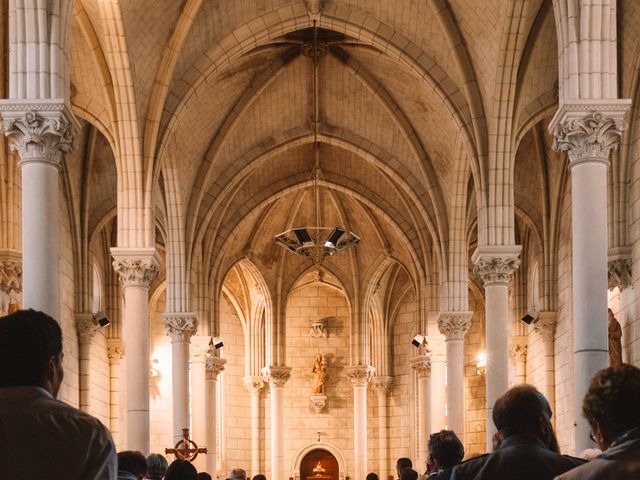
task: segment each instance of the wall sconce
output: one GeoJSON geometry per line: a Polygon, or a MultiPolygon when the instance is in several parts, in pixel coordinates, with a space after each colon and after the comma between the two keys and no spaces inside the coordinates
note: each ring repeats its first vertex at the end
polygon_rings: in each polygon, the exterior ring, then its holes
{"type": "Polygon", "coordinates": [[[477,361],[476,364],[477,370],[477,374],[481,376],[485,376],[486,374],[487,359],[487,355],[485,351],[481,351],[479,352],[478,352],[476,357],[477,361]]]}

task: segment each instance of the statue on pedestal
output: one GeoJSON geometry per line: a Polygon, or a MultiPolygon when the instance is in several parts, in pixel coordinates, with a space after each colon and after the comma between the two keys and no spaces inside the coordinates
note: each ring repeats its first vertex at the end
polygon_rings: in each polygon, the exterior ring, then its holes
{"type": "Polygon", "coordinates": [[[615,367],[622,364],[622,344],[621,346],[622,329],[620,324],[615,317],[611,309],[608,309],[608,345],[610,361],[610,366],[615,367]]]}
{"type": "Polygon", "coordinates": [[[324,390],[326,377],[326,371],[327,365],[325,360],[322,354],[318,353],[316,358],[312,372],[314,375],[314,379],[313,394],[324,394],[324,390]]]}

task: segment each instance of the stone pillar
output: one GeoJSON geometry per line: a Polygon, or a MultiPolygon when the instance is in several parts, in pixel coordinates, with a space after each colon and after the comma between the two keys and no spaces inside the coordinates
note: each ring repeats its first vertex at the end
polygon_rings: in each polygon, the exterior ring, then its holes
{"type": "Polygon", "coordinates": [[[284,434],[283,423],[283,400],[284,386],[290,377],[291,367],[283,366],[270,366],[263,369],[264,380],[270,384],[271,436],[271,479],[285,479],[284,454],[284,449],[283,438],[284,434]]]}
{"type": "Polygon", "coordinates": [[[429,391],[431,360],[430,356],[427,353],[417,356],[411,359],[411,365],[417,371],[418,377],[418,426],[418,459],[417,470],[421,472],[425,471],[428,458],[428,452],[427,447],[430,431],[430,421],[429,423],[430,409],[429,400],[430,398],[429,391]]]}
{"type": "Polygon", "coordinates": [[[81,410],[87,413],[91,413],[91,394],[90,390],[91,370],[91,348],[94,337],[99,327],[95,324],[91,313],[78,313],[76,316],[76,325],[79,347],[79,405],[81,410]]]}
{"type": "MultiPolygon", "coordinates": [[[[555,413],[555,362],[554,341],[556,325],[556,312],[548,311],[543,312],[539,312],[537,318],[533,324],[534,331],[540,336],[543,343],[544,353],[544,381],[542,391],[552,408],[555,413]]],[[[555,414],[552,418],[555,419],[555,414]]]]}
{"type": "MultiPolygon", "coordinates": [[[[206,390],[207,390],[205,363],[208,355],[213,354],[213,349],[211,343],[211,337],[207,336],[192,336],[190,344],[191,386],[191,437],[197,444],[206,446],[206,430],[207,424],[206,420],[207,410],[206,390]]],[[[196,468],[200,471],[206,471],[206,455],[199,455],[193,463],[196,468]]]]}
{"type": "Polygon", "coordinates": [[[464,353],[464,338],[471,325],[472,312],[441,312],[438,316],[438,329],[445,337],[447,364],[446,368],[447,378],[447,424],[449,429],[454,431],[462,440],[464,437],[464,413],[465,409],[464,396],[464,368],[465,364],[464,353]]]}
{"type": "Polygon", "coordinates": [[[19,155],[22,179],[22,238],[23,280],[23,307],[42,311],[59,320],[59,172],[61,168],[62,154],[70,150],[72,143],[72,117],[66,110],[64,102],[43,100],[37,103],[4,103],[2,128],[9,141],[9,148],[19,155]]]}
{"type": "Polygon", "coordinates": [[[190,338],[196,332],[197,321],[195,314],[183,312],[164,313],[165,330],[171,339],[172,359],[172,388],[173,438],[175,444],[183,437],[182,428],[190,428],[189,409],[189,371],[188,367],[190,338]]]}
{"type": "Polygon", "coordinates": [[[260,473],[260,435],[259,431],[260,423],[260,395],[265,386],[265,379],[261,376],[245,376],[243,379],[245,389],[250,393],[251,417],[251,462],[249,474],[252,476],[260,473]]]}
{"type": "Polygon", "coordinates": [[[149,429],[149,366],[150,362],[149,339],[149,287],[152,280],[157,275],[159,262],[154,249],[126,249],[112,248],[111,252],[114,259],[113,266],[119,276],[123,286],[124,299],[123,330],[124,341],[128,348],[128,353],[125,358],[126,380],[126,444],[128,449],[141,451],[145,455],[149,453],[150,434],[149,429]]]}
{"type": "Polygon", "coordinates": [[[346,369],[347,375],[352,383],[354,391],[354,450],[355,478],[366,478],[368,466],[367,421],[367,386],[375,371],[374,367],[366,365],[352,366],[346,369]]]}
{"type": "Polygon", "coordinates": [[[509,389],[509,309],[508,284],[514,272],[518,267],[520,262],[518,258],[522,246],[482,246],[477,249],[473,256],[472,260],[475,265],[475,272],[484,281],[485,295],[486,340],[487,361],[486,378],[486,431],[487,451],[491,451],[492,445],[492,439],[496,431],[495,427],[492,421],[492,412],[495,401],[509,389]]]}
{"type": "Polygon", "coordinates": [[[439,336],[429,336],[428,341],[430,352],[431,365],[430,374],[429,393],[430,397],[429,404],[430,408],[429,419],[430,433],[437,432],[445,428],[447,424],[446,413],[446,367],[447,363],[446,358],[444,338],[439,336]]]}
{"type": "Polygon", "coordinates": [[[118,338],[112,338],[107,340],[107,352],[109,363],[109,393],[110,391],[109,426],[113,439],[118,451],[124,450],[125,446],[123,442],[121,418],[121,370],[120,368],[121,360],[124,355],[124,342],[118,338]]]}
{"type": "Polygon", "coordinates": [[[511,337],[510,354],[515,359],[516,375],[516,384],[521,384],[526,383],[526,366],[528,347],[528,340],[526,336],[511,337]]]}
{"type": "Polygon", "coordinates": [[[388,376],[374,376],[371,382],[371,387],[377,396],[378,404],[378,436],[379,440],[378,449],[378,454],[379,462],[378,471],[380,479],[386,479],[393,474],[389,464],[389,445],[388,422],[388,396],[391,389],[392,377],[388,376]]]}
{"type": "Polygon", "coordinates": [[[553,149],[568,151],[572,184],[572,263],[573,327],[574,417],[576,425],[575,438],[575,452],[594,446],[589,438],[590,428],[586,419],[580,414],[583,399],[591,379],[597,371],[608,366],[607,293],[608,280],[607,275],[608,224],[607,217],[607,175],[610,151],[617,148],[621,134],[625,127],[624,116],[630,105],[628,101],[604,100],[596,105],[590,101],[585,104],[565,104],[560,107],[549,127],[555,136],[553,149]]]}
{"type": "Polygon", "coordinates": [[[206,471],[211,475],[213,479],[217,479],[217,397],[216,393],[217,389],[217,377],[223,371],[226,360],[215,356],[213,352],[207,356],[205,364],[206,376],[206,393],[205,397],[206,409],[206,436],[205,434],[207,448],[206,461],[206,471]]]}

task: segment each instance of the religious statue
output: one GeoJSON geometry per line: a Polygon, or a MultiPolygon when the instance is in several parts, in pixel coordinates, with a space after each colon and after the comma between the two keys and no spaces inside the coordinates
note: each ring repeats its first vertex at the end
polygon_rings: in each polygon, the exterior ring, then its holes
{"type": "Polygon", "coordinates": [[[327,365],[325,360],[322,354],[318,353],[316,358],[312,372],[314,375],[314,387],[313,394],[324,394],[325,381],[326,377],[326,369],[327,365]]]}
{"type": "Polygon", "coordinates": [[[622,329],[620,324],[615,317],[611,309],[608,309],[608,345],[610,360],[610,366],[615,367],[622,364],[622,344],[621,346],[622,329]]]}

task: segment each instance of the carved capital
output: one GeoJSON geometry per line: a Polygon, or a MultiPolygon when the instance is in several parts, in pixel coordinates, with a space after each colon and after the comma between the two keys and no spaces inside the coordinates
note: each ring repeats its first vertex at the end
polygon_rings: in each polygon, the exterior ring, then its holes
{"type": "Polygon", "coordinates": [[[265,380],[263,376],[247,376],[243,377],[243,386],[249,393],[254,394],[259,394],[264,388],[266,384],[265,380]]]}
{"type": "Polygon", "coordinates": [[[556,312],[549,311],[545,312],[539,312],[537,317],[533,324],[534,331],[541,336],[544,341],[548,341],[552,342],[554,341],[556,326],[556,312]]]}
{"type": "Polygon", "coordinates": [[[526,362],[527,355],[528,351],[528,344],[527,337],[522,337],[512,337],[510,347],[510,353],[514,358],[518,362],[526,362]]]}
{"type": "Polygon", "coordinates": [[[264,380],[272,386],[279,387],[283,387],[290,378],[291,367],[285,366],[272,366],[266,367],[262,370],[264,380]]]}
{"type": "Polygon", "coordinates": [[[472,257],[472,262],[475,264],[474,271],[483,281],[485,286],[499,284],[508,284],[513,274],[520,264],[519,256],[522,246],[483,246],[477,248],[472,257]]]}
{"type": "Polygon", "coordinates": [[[117,338],[107,339],[107,352],[108,358],[111,364],[118,364],[124,356],[125,351],[124,348],[125,347],[124,343],[121,339],[117,338]]]}
{"type": "Polygon", "coordinates": [[[201,336],[193,335],[190,340],[190,363],[205,363],[208,355],[210,355],[213,351],[212,338],[209,336],[201,336]]]}
{"type": "Polygon", "coordinates": [[[226,359],[221,358],[216,356],[211,353],[206,358],[205,364],[206,378],[208,380],[215,381],[218,375],[224,371],[224,367],[226,363],[226,359]]]}
{"type": "Polygon", "coordinates": [[[93,315],[90,313],[79,313],[75,315],[76,322],[76,326],[78,337],[79,342],[81,345],[90,344],[99,328],[99,325],[96,324],[93,319],[93,315]]]}
{"type": "Polygon", "coordinates": [[[114,259],[113,264],[113,268],[117,272],[124,287],[131,286],[144,286],[148,287],[159,272],[159,259],[155,249],[127,249],[111,248],[111,254],[114,259]]]}
{"type": "Polygon", "coordinates": [[[621,291],[631,286],[632,282],[632,271],[631,273],[632,260],[630,256],[626,257],[619,256],[615,258],[609,258],[608,263],[608,287],[610,291],[617,287],[621,291]]]}
{"type": "Polygon", "coordinates": [[[597,112],[590,112],[581,118],[564,120],[555,126],[554,135],[553,149],[557,151],[568,151],[570,161],[572,165],[587,160],[599,160],[608,163],[610,152],[618,147],[621,135],[626,127],[626,123],[623,118],[608,118],[597,112]]]}
{"type": "Polygon", "coordinates": [[[375,367],[368,365],[359,365],[357,366],[352,366],[345,369],[347,377],[348,377],[354,386],[366,386],[371,380],[375,372],[375,367]]]}
{"type": "Polygon", "coordinates": [[[19,154],[22,163],[33,162],[45,162],[59,168],[61,164],[62,153],[67,152],[72,148],[73,136],[73,125],[63,101],[54,101],[34,103],[30,102],[26,103],[11,101],[3,101],[0,107],[3,116],[2,129],[8,140],[10,150],[19,154]]]}
{"type": "Polygon", "coordinates": [[[413,358],[412,358],[410,362],[413,369],[417,371],[419,377],[425,377],[429,375],[431,368],[431,359],[429,355],[419,355],[413,358]]]}
{"type": "Polygon", "coordinates": [[[391,392],[393,377],[389,376],[379,376],[375,375],[371,380],[369,384],[371,389],[378,395],[386,395],[391,392]]]}
{"type": "Polygon", "coordinates": [[[309,398],[315,413],[321,413],[324,409],[326,405],[326,402],[328,397],[326,395],[322,394],[312,394],[309,398]]]}
{"type": "Polygon", "coordinates": [[[173,313],[166,313],[163,315],[165,328],[167,335],[171,337],[172,342],[188,342],[191,336],[195,334],[197,325],[197,319],[195,313],[181,312],[177,312],[173,313]]]}
{"type": "Polygon", "coordinates": [[[12,250],[5,250],[0,252],[0,289],[8,294],[14,292],[19,294],[22,290],[22,261],[20,252],[12,250]]]}
{"type": "Polygon", "coordinates": [[[441,312],[438,316],[438,326],[440,333],[445,336],[446,341],[455,340],[463,340],[471,325],[471,321],[473,314],[472,312],[441,312]]]}

